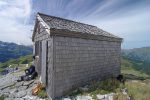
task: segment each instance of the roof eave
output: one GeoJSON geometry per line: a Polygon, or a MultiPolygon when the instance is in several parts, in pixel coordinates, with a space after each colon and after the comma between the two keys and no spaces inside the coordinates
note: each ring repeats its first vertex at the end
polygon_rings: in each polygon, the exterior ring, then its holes
{"type": "Polygon", "coordinates": [[[101,35],[89,34],[80,32],[72,31],[65,29],[58,29],[52,28],[50,29],[51,33],[50,35],[53,36],[64,36],[69,37],[82,38],[87,39],[98,40],[105,41],[103,40],[110,41],[115,41],[122,42],[122,38],[114,37],[110,37],[101,35]]]}

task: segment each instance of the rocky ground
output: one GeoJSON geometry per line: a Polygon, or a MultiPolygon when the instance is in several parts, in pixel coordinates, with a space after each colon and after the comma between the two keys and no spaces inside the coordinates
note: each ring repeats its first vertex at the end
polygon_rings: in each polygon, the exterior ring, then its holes
{"type": "MultiPolygon", "coordinates": [[[[0,79],[0,96],[2,96],[2,94],[5,98],[5,100],[49,100],[48,98],[44,99],[38,98],[40,97],[34,96],[32,95],[31,91],[37,84],[39,80],[38,79],[38,78],[34,80],[28,81],[17,82],[17,81],[19,77],[20,76],[26,74],[22,71],[18,72],[12,73],[10,73],[4,76],[1,76],[0,79]]],[[[90,93],[88,92],[91,87],[87,85],[88,86],[81,87],[73,91],[72,94],[76,94],[78,95],[74,95],[70,96],[70,95],[59,98],[56,98],[56,100],[114,100],[114,96],[118,94],[114,93],[109,93],[103,94],[103,95],[98,93],[93,96],[92,93],[90,93]],[[78,93],[78,91],[82,91],[82,93],[78,93]],[[85,94],[82,94],[83,93],[85,94]]],[[[121,93],[127,97],[125,100],[131,100],[127,95],[127,90],[125,89],[123,89],[121,93]]],[[[117,100],[119,100],[118,98],[117,100]]]]}
{"type": "Polygon", "coordinates": [[[20,76],[26,73],[22,72],[17,72],[15,73],[10,73],[4,76],[1,76],[0,81],[0,96],[2,96],[3,95],[5,99],[6,100],[49,100],[47,99],[42,99],[36,96],[34,96],[31,94],[31,90],[37,85],[38,81],[38,79],[34,80],[28,81],[17,82],[17,80],[19,77],[20,76]]]}
{"type": "MultiPolygon", "coordinates": [[[[75,96],[67,96],[60,98],[57,99],[56,97],[56,100],[133,100],[135,99],[130,98],[127,93],[127,89],[122,89],[122,94],[125,96],[121,99],[120,98],[116,98],[115,99],[116,95],[118,95],[118,93],[114,93],[100,94],[96,94],[96,97],[92,97],[94,96],[90,94],[82,94],[84,95],[79,94],[75,96]]],[[[83,87],[81,88],[80,86],[81,91],[87,91],[88,88],[83,87]]]]}
{"type": "MultiPolygon", "coordinates": [[[[95,99],[90,95],[86,94],[88,95],[78,95],[74,97],[69,96],[71,97],[67,96],[69,97],[63,97],[62,100],[114,100],[113,97],[115,94],[114,93],[110,93],[110,94],[101,95],[99,94],[97,95],[97,99],[95,99]]],[[[58,100],[60,100],[59,98],[58,100]]]]}

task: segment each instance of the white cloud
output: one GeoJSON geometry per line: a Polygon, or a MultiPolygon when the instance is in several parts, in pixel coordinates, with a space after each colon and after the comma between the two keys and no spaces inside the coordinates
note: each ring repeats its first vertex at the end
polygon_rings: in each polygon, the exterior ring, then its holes
{"type": "Polygon", "coordinates": [[[39,12],[62,17],[72,19],[97,26],[107,31],[115,34],[123,38],[124,38],[124,42],[123,47],[128,48],[135,47],[148,46],[150,41],[149,36],[150,38],[150,22],[149,17],[150,19],[150,12],[149,14],[150,7],[149,5],[150,1],[148,0],[0,0],[0,33],[0,40],[7,41],[15,42],[18,43],[18,42],[26,44],[30,44],[32,43],[30,39],[29,38],[32,34],[31,30],[33,26],[27,24],[29,19],[31,20],[33,16],[37,12],[39,12]],[[31,5],[32,3],[32,7],[31,9],[31,5]]]}
{"type": "Polygon", "coordinates": [[[2,6],[7,4],[8,3],[4,1],[0,1],[0,5],[2,6]]]}
{"type": "MultiPolygon", "coordinates": [[[[95,10],[95,12],[90,15],[86,17],[82,20],[81,21],[86,23],[95,25],[109,32],[119,36],[123,38],[124,38],[123,47],[124,48],[132,48],[144,46],[150,46],[149,41],[150,43],[150,33],[149,35],[150,29],[150,22],[149,17],[150,19],[150,14],[149,12],[150,6],[148,6],[143,4],[141,5],[137,5],[130,7],[128,7],[128,6],[122,9],[116,10],[115,12],[108,14],[104,17],[103,14],[106,13],[102,10],[103,8],[103,6],[95,10]]],[[[111,4],[113,3],[108,3],[111,4]]],[[[115,4],[117,7],[116,3],[115,4]]],[[[107,7],[106,5],[105,7],[107,7]]]]}
{"type": "Polygon", "coordinates": [[[26,24],[28,17],[29,19],[30,13],[30,0],[1,0],[0,3],[0,7],[2,6],[4,7],[0,9],[0,24],[1,22],[0,27],[0,39],[1,41],[12,42],[19,43],[23,44],[28,45],[32,43],[30,38],[32,33],[30,30],[32,29],[32,25],[30,25],[26,24]]]}

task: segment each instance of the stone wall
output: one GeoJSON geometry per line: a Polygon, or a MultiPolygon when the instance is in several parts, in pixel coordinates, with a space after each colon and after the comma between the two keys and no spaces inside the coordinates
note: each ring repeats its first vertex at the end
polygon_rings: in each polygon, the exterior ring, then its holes
{"type": "Polygon", "coordinates": [[[119,74],[120,72],[120,65],[121,47],[121,43],[119,42],[97,41],[99,40],[90,40],[78,38],[60,37],[56,36],[55,38],[54,36],[54,58],[53,56],[54,61],[55,75],[55,79],[54,84],[55,84],[54,88],[55,92],[55,96],[61,96],[73,89],[79,86],[84,85],[92,81],[93,80],[100,80],[104,78],[114,76],[119,74]]]}

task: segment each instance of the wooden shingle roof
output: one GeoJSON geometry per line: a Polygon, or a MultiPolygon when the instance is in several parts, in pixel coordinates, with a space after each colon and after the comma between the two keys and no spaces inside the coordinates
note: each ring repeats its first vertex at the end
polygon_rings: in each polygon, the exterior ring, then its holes
{"type": "Polygon", "coordinates": [[[111,38],[118,39],[119,41],[121,40],[122,42],[122,38],[120,38],[114,35],[99,28],[95,26],[82,23],[66,19],[58,17],[48,15],[40,13],[39,12],[37,16],[41,18],[39,19],[43,19],[41,20],[45,22],[43,23],[47,23],[46,24],[50,29],[51,30],[59,30],[67,32],[70,31],[68,32],[80,33],[80,37],[82,35],[86,35],[99,36],[111,38]]]}

